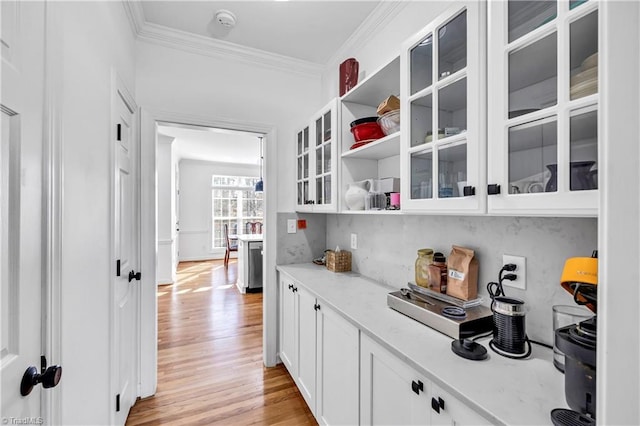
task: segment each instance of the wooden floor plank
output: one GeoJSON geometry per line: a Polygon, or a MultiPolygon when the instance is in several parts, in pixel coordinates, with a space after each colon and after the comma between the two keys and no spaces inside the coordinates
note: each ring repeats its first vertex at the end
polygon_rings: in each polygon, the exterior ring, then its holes
{"type": "Polygon", "coordinates": [[[267,369],[262,362],[262,293],[241,295],[235,286],[237,265],[233,260],[225,270],[222,261],[180,262],[176,284],[158,287],[158,388],[155,396],[137,401],[125,423],[129,426],[156,425],[201,425],[222,424],[245,425],[317,425],[315,420],[283,364],[267,369]]]}

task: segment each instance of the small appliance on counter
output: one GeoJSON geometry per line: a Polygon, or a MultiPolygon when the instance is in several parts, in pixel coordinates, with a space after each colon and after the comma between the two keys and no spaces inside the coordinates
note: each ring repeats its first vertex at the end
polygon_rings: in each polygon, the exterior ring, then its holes
{"type": "MultiPolygon", "coordinates": [[[[571,410],[563,409],[555,409],[551,411],[551,419],[554,425],[588,425],[595,424],[596,412],[596,358],[597,324],[596,315],[586,320],[555,330],[555,335],[558,348],[565,354],[565,398],[571,410]]],[[[585,306],[595,314],[597,313],[597,280],[598,274],[597,251],[594,251],[591,257],[571,258],[565,262],[560,285],[572,295],[576,304],[585,306]]]]}
{"type": "Polygon", "coordinates": [[[513,273],[516,268],[516,264],[506,264],[501,269],[498,275],[498,282],[490,282],[487,286],[487,290],[492,300],[491,306],[491,310],[493,314],[493,337],[489,344],[490,348],[495,352],[505,357],[515,359],[523,359],[529,357],[531,353],[531,342],[526,334],[525,319],[526,313],[523,300],[506,296],[502,284],[504,280],[513,280],[517,278],[517,275],[513,273]]]}
{"type": "Polygon", "coordinates": [[[471,301],[457,300],[444,294],[434,292],[411,283],[409,283],[407,288],[392,292],[387,295],[387,305],[391,308],[448,336],[457,339],[467,338],[490,331],[492,326],[492,312],[486,307],[480,305],[481,299],[471,301]]]}

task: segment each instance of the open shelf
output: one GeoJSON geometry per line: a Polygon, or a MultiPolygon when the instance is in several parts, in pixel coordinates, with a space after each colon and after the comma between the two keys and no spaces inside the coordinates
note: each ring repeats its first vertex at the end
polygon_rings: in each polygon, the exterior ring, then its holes
{"type": "Polygon", "coordinates": [[[342,158],[353,158],[378,160],[401,154],[400,153],[400,132],[391,134],[353,150],[346,151],[342,154],[342,158]]]}
{"type": "Polygon", "coordinates": [[[399,79],[400,71],[400,61],[398,56],[396,58],[366,78],[343,96],[342,95],[341,102],[351,102],[365,105],[376,106],[389,95],[398,95],[400,90],[400,83],[399,79]]]}
{"type": "Polygon", "coordinates": [[[402,213],[402,210],[347,210],[349,209],[340,211],[340,214],[344,214],[367,215],[371,215],[390,214],[394,214],[398,215],[402,213]]]}

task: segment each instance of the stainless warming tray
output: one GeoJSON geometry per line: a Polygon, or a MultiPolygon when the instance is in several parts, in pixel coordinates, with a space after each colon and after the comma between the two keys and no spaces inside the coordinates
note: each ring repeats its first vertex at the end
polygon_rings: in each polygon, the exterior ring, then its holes
{"type": "Polygon", "coordinates": [[[391,308],[440,332],[453,338],[458,339],[464,338],[491,331],[493,326],[492,317],[492,311],[488,308],[484,306],[477,306],[465,309],[466,313],[466,318],[462,319],[454,319],[447,317],[442,314],[442,309],[453,305],[433,298],[425,298],[431,303],[426,303],[415,298],[416,297],[405,296],[399,291],[395,291],[387,294],[387,305],[391,308]]]}

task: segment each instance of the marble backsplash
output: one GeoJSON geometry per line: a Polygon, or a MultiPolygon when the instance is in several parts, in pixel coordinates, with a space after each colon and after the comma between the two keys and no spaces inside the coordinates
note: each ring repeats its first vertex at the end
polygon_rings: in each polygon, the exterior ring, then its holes
{"type": "Polygon", "coordinates": [[[276,264],[280,265],[298,263],[305,263],[310,262],[315,258],[321,257],[326,247],[326,234],[327,236],[326,220],[327,216],[323,214],[284,213],[280,212],[277,215],[277,243],[276,264]],[[287,219],[302,219],[306,220],[307,227],[303,230],[298,230],[293,234],[287,233],[287,219]]]}
{"type": "MultiPolygon", "coordinates": [[[[572,297],[560,287],[559,282],[565,260],[570,257],[589,256],[597,246],[597,218],[551,218],[391,215],[353,215],[345,214],[317,215],[319,223],[326,216],[326,241],[319,235],[321,226],[313,225],[314,237],[286,235],[286,216],[295,214],[278,214],[278,220],[283,222],[284,235],[291,240],[299,240],[297,244],[290,247],[286,243],[282,259],[297,261],[309,248],[304,245],[314,239],[323,240],[321,246],[350,248],[350,233],[356,233],[358,237],[358,250],[352,250],[352,270],[397,288],[405,286],[408,281],[414,281],[414,265],[417,249],[429,247],[442,252],[448,257],[452,243],[474,249],[479,262],[479,294],[488,301],[486,283],[497,280],[497,275],[502,265],[502,254],[508,254],[526,257],[526,291],[505,287],[506,295],[524,299],[527,305],[526,328],[530,338],[552,344],[552,305],[559,304],[573,305],[572,297]]],[[[279,231],[279,246],[282,245],[279,231]]]]}

